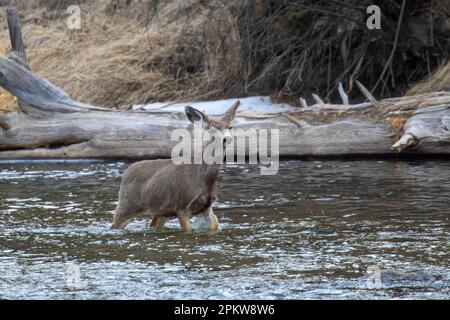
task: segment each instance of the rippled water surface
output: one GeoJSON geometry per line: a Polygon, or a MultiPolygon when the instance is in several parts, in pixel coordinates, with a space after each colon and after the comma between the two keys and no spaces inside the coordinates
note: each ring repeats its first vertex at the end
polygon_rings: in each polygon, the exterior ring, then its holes
{"type": "Polygon", "coordinates": [[[230,165],[222,169],[220,199],[215,205],[215,211],[221,223],[221,230],[216,236],[202,230],[202,220],[193,221],[196,228],[192,234],[180,233],[177,221],[171,221],[161,230],[152,230],[146,220],[135,220],[123,231],[113,231],[109,229],[122,173],[130,163],[120,162],[0,162],[0,298],[13,299],[198,299],[258,299],[449,298],[450,287],[449,262],[450,230],[450,161],[285,161],[281,163],[279,175],[273,176],[259,176],[259,167],[230,165]],[[423,272],[434,277],[432,281],[375,282],[376,286],[366,280],[368,268],[409,272],[423,272]]]}

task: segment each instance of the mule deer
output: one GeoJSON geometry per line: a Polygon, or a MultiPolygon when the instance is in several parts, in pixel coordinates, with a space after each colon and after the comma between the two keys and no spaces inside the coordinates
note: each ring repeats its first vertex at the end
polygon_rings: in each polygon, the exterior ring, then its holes
{"type": "MultiPolygon", "coordinates": [[[[199,164],[176,164],[169,158],[168,160],[153,160],[141,161],[133,164],[124,172],[119,193],[119,200],[113,220],[112,228],[124,228],[131,219],[141,214],[151,216],[151,227],[162,227],[165,223],[167,218],[178,218],[182,231],[191,231],[190,218],[194,215],[202,214],[208,222],[211,231],[217,231],[219,224],[218,220],[212,209],[212,204],[217,194],[217,180],[221,167],[218,163],[208,164],[203,161],[199,164]]],[[[217,140],[218,136],[224,148],[231,140],[230,127],[240,103],[238,100],[232,107],[228,109],[221,119],[213,119],[193,107],[188,106],[184,109],[188,119],[195,125],[199,125],[204,129],[213,131],[217,140]]]]}

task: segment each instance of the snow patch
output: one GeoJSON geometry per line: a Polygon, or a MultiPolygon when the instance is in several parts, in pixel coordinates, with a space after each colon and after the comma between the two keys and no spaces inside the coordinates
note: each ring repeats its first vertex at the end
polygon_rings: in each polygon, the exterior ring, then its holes
{"type": "Polygon", "coordinates": [[[219,116],[224,114],[226,110],[234,104],[239,99],[241,103],[238,112],[249,111],[257,113],[274,113],[291,111],[295,108],[288,104],[281,104],[273,103],[270,97],[266,96],[254,96],[254,97],[226,99],[224,100],[210,101],[179,103],[162,103],[160,102],[143,105],[134,105],[132,110],[157,111],[184,112],[185,106],[190,105],[212,116],[219,116]]]}

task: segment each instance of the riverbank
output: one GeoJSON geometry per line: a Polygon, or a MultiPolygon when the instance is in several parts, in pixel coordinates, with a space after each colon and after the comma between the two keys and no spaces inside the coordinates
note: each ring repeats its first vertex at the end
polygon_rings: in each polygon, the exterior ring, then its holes
{"type": "MultiPolygon", "coordinates": [[[[314,4],[293,0],[279,2],[231,0],[227,1],[172,0],[168,1],[122,1],[110,0],[88,1],[14,0],[22,20],[22,29],[30,66],[32,70],[67,91],[75,100],[111,108],[127,108],[131,105],[170,101],[201,101],[260,95],[273,97],[275,101],[300,106],[299,97],[305,98],[309,104],[313,103],[312,93],[319,94],[325,102],[335,103],[341,101],[337,89],[340,81],[352,101],[359,102],[364,98],[356,87],[355,80],[360,80],[378,99],[436,91],[448,90],[450,85],[449,73],[437,71],[448,69],[450,20],[450,0],[433,1],[433,6],[427,7],[423,1],[407,1],[403,16],[399,39],[389,71],[378,81],[393,49],[400,7],[389,3],[379,5],[383,16],[381,30],[367,30],[366,23],[368,16],[366,9],[373,1],[351,0],[346,7],[333,2],[314,4]],[[78,5],[80,9],[80,29],[69,29],[66,10],[69,5],[78,5]]],[[[4,6],[0,6],[0,53],[10,46],[4,6]]],[[[10,105],[0,100],[0,109],[10,105]]]]}

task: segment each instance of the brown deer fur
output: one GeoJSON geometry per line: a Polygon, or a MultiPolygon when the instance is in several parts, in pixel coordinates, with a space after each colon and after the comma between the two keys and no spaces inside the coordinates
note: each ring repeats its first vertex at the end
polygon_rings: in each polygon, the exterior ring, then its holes
{"type": "MultiPolygon", "coordinates": [[[[211,230],[216,231],[218,227],[218,221],[212,210],[212,204],[217,197],[217,179],[221,168],[220,164],[174,164],[171,159],[165,160],[153,160],[141,161],[133,164],[124,172],[119,193],[119,200],[114,217],[112,228],[124,228],[131,219],[141,214],[149,215],[153,219],[150,226],[157,227],[163,226],[166,218],[177,217],[183,230],[190,231],[190,225],[189,220],[192,215],[202,214],[206,217],[210,225],[211,230]]],[[[211,119],[205,114],[191,107],[186,107],[186,113],[189,120],[194,123],[200,120],[207,129],[212,127],[225,133],[230,127],[239,104],[239,101],[230,108],[221,119],[211,119]]]]}

